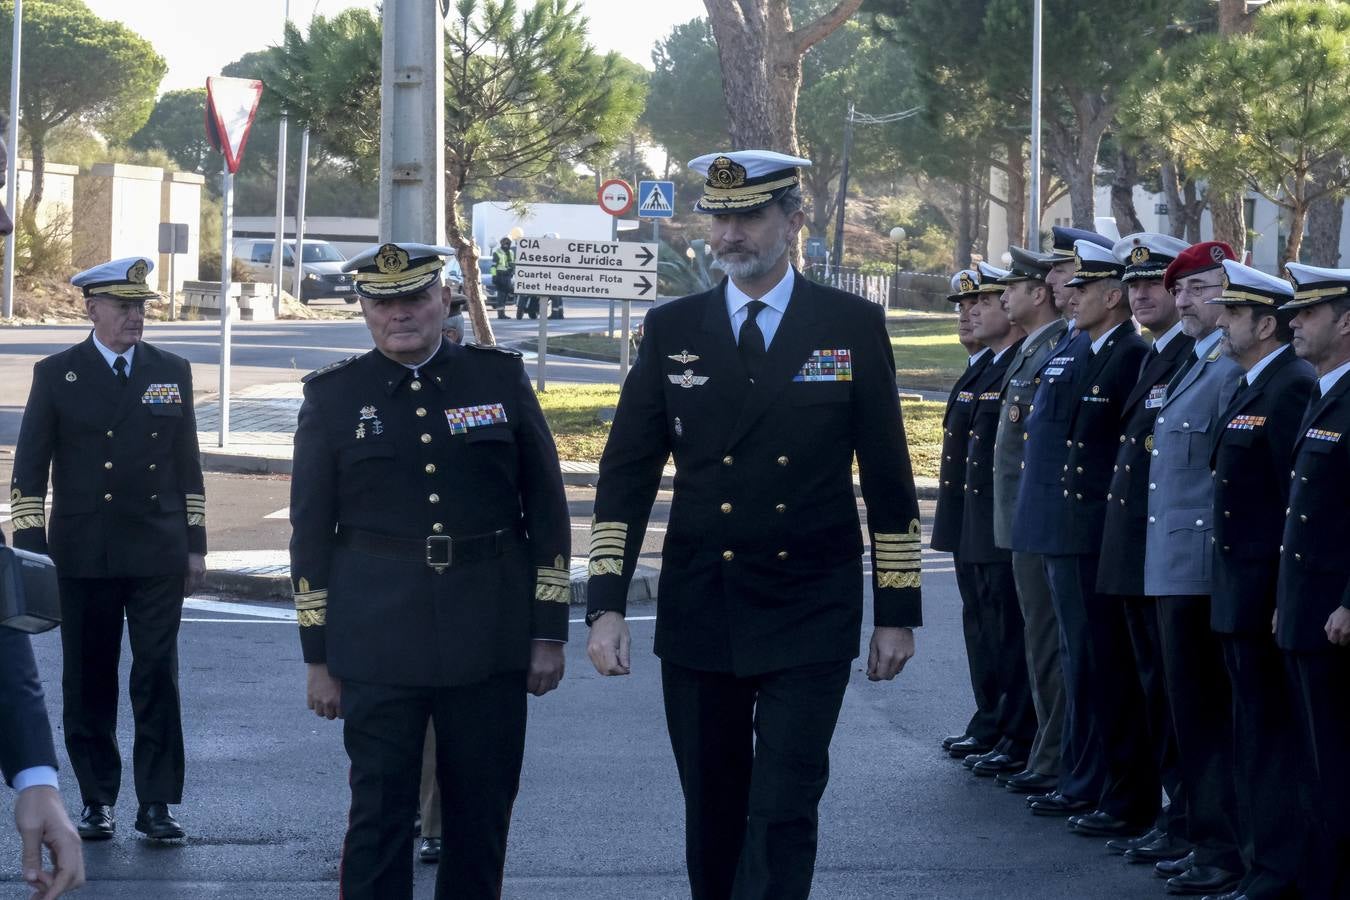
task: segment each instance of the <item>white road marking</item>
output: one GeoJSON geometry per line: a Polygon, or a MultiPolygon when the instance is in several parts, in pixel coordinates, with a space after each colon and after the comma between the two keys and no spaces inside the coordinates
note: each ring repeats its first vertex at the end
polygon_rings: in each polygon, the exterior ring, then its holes
{"type": "Polygon", "coordinates": [[[281,509],[266,515],[262,518],[267,519],[285,519],[289,518],[289,507],[283,507],[281,509]]]}
{"type": "Polygon", "coordinates": [[[272,606],[264,606],[255,604],[226,602],[204,597],[194,597],[184,600],[184,607],[195,611],[211,613],[227,613],[264,619],[294,623],[297,617],[294,609],[272,606]]]}

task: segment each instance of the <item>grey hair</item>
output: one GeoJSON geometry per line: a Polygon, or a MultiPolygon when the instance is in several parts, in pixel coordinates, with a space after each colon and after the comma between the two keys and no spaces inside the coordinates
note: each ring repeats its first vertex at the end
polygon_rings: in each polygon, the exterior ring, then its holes
{"type": "Polygon", "coordinates": [[[786,190],[778,197],[777,201],[786,216],[790,216],[794,213],[803,209],[804,205],[803,195],[799,185],[793,185],[786,190]]]}
{"type": "Polygon", "coordinates": [[[460,342],[462,343],[465,335],[464,322],[464,315],[459,313],[445,317],[442,327],[442,332],[450,329],[454,329],[460,334],[460,342]]]}

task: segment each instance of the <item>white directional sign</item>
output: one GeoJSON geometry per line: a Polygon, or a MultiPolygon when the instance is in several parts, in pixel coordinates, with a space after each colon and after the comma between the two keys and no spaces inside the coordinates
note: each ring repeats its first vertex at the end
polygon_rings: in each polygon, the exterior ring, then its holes
{"type": "Polygon", "coordinates": [[[516,294],[627,300],[655,300],[657,293],[657,243],[556,239],[523,238],[517,242],[514,290],[516,294]]]}

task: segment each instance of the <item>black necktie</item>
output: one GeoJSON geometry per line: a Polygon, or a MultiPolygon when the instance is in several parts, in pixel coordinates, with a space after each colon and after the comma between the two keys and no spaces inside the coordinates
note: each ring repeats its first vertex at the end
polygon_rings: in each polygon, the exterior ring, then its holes
{"type": "Polygon", "coordinates": [[[1199,360],[1198,356],[1193,352],[1188,355],[1186,360],[1169,382],[1166,391],[1165,396],[1170,397],[1189,372],[1199,360]]]}
{"type": "Polygon", "coordinates": [[[747,304],[747,318],[740,330],[738,343],[742,360],[751,381],[755,381],[760,372],[766,352],[764,335],[756,321],[757,315],[767,306],[763,301],[753,300],[747,304]]]}
{"type": "Polygon", "coordinates": [[[117,356],[114,361],[113,366],[117,379],[119,388],[125,387],[129,380],[126,370],[127,366],[127,360],[121,356],[117,356]]]}

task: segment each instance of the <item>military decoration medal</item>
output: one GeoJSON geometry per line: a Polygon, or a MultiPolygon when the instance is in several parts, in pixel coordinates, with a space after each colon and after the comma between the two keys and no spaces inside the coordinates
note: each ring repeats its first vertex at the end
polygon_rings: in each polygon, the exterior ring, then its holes
{"type": "Polygon", "coordinates": [[[181,404],[182,400],[179,385],[175,383],[156,383],[148,386],[142,397],[142,403],[150,405],[175,404],[181,404]]]}
{"type": "Polygon", "coordinates": [[[793,382],[816,382],[851,381],[853,376],[851,353],[850,349],[820,349],[812,352],[797,374],[793,377],[793,382]]]}
{"type": "Polygon", "coordinates": [[[378,418],[376,406],[366,405],[360,409],[360,420],[356,429],[356,439],[364,439],[367,434],[367,422],[370,423],[370,432],[376,435],[381,435],[384,431],[382,421],[378,418]]]}
{"type": "Polygon", "coordinates": [[[451,434],[464,434],[474,428],[508,423],[507,417],[502,403],[494,403],[444,410],[451,434]]]}

